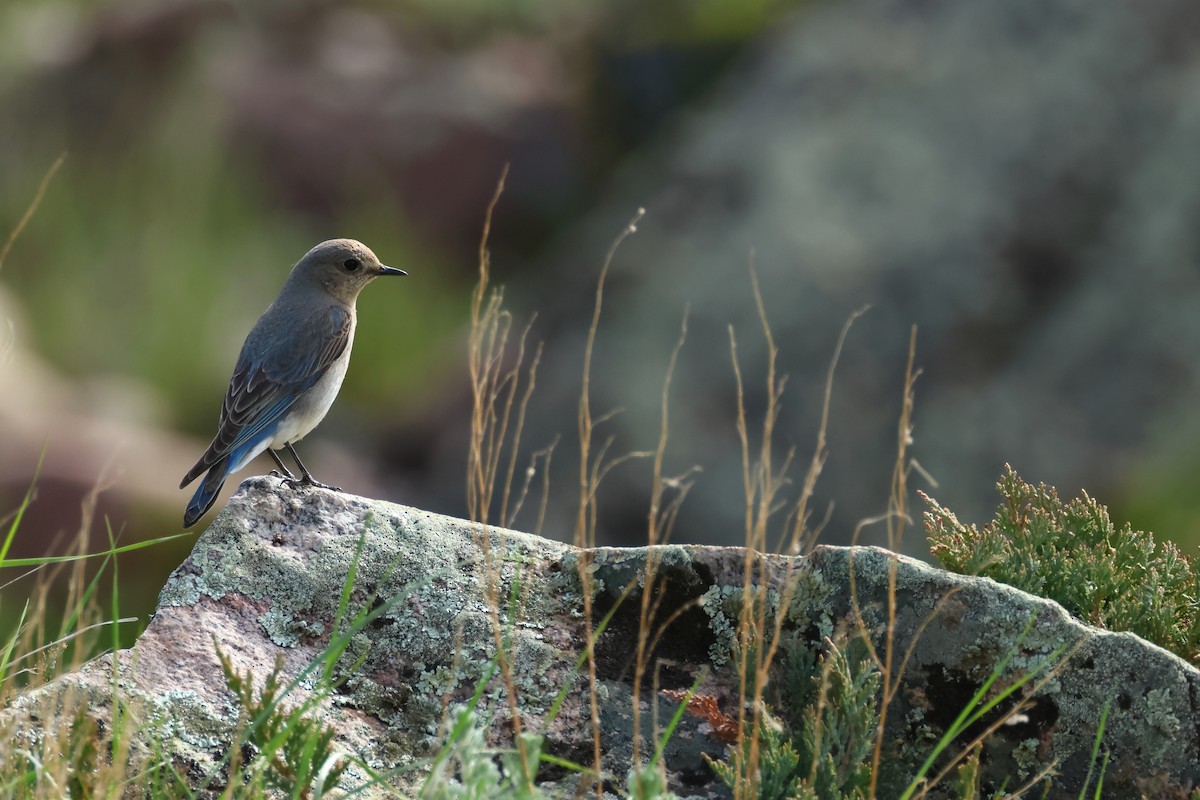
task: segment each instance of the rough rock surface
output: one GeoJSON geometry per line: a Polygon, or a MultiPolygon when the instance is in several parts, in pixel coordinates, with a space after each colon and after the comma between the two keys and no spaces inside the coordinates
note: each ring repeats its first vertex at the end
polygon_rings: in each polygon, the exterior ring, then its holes
{"type": "MultiPolygon", "coordinates": [[[[247,480],[164,587],[156,615],[136,646],[119,654],[120,693],[147,730],[163,734],[177,766],[192,779],[211,774],[239,713],[215,657],[213,636],[239,669],[265,676],[281,655],[287,675],[296,676],[329,643],[338,602],[355,554],[359,553],[350,612],[384,603],[388,609],[353,639],[339,665],[346,682],[318,711],[337,731],[337,745],[381,771],[418,764],[436,748],[448,705],[467,700],[496,651],[487,587],[497,589],[524,729],[540,730],[557,692],[568,689],[561,712],[546,730],[546,752],[590,764],[592,745],[586,680],[574,672],[585,630],[578,574],[582,551],[532,535],[492,529],[406,507],[326,491],[282,489],[274,478],[247,480]]],[[[905,653],[922,624],[889,716],[891,760],[902,765],[921,758],[1004,654],[1016,650],[1002,682],[1014,679],[1065,646],[1070,654],[1034,697],[1025,718],[1002,727],[984,743],[985,786],[1017,786],[1053,760],[1059,766],[1050,798],[1078,796],[1103,704],[1113,701],[1103,744],[1112,751],[1104,786],[1106,798],[1183,796],[1200,781],[1200,671],[1134,635],[1103,632],[1074,621],[1059,605],[985,579],[958,576],[897,556],[896,653],[905,653]]],[[[737,680],[729,654],[745,554],[739,548],[668,547],[592,550],[595,619],[618,606],[596,649],[605,772],[623,785],[630,757],[632,666],[640,603],[638,583],[648,556],[659,560],[661,620],[675,614],[655,654],[659,687],[686,688],[707,669],[701,691],[716,696],[725,712],[736,714],[737,680]]],[[[879,549],[822,547],[806,558],[763,557],[761,572],[776,590],[793,580],[785,634],[807,640],[830,635],[854,612],[848,575],[853,568],[862,618],[877,637],[885,627],[888,553],[879,549]]],[[[671,787],[679,796],[728,797],[700,754],[721,757],[726,750],[707,722],[686,715],[663,754],[671,787]]],[[[4,713],[10,720],[52,713],[54,704],[82,699],[101,720],[111,709],[113,670],[109,656],[20,699],[4,713]]],[[[480,704],[494,713],[489,739],[502,746],[512,731],[505,686],[493,679],[480,704]]],[[[422,772],[398,771],[399,789],[413,792],[422,772]]],[[[341,780],[347,790],[366,778],[352,767],[341,780]]],[[[658,719],[667,720],[676,706],[659,695],[658,719]]],[[[565,786],[572,776],[547,768],[542,775],[565,786]]],[[[652,716],[647,705],[641,719],[649,736],[652,716]]],[[[304,681],[295,697],[306,697],[312,683],[304,681]]]]}

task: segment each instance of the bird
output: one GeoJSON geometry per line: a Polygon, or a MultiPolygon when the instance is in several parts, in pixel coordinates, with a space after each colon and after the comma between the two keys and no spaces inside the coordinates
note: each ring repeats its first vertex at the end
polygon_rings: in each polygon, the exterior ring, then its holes
{"type": "Polygon", "coordinates": [[[379,276],[406,276],[406,271],[384,265],[366,245],[352,239],[334,239],[317,244],[294,265],[278,295],[249,332],[240,353],[219,414],[217,432],[206,451],[181,480],[181,489],[206,472],[184,512],[184,528],[192,527],[211,507],[226,479],[266,449],[279,468],[278,476],[291,486],[303,485],[341,491],[316,480],[300,459],[293,446],[321,422],[337,396],[348,367],[356,324],[356,301],[363,288],[379,276]],[[302,475],[298,479],[281,460],[278,450],[288,451],[302,475]]]}

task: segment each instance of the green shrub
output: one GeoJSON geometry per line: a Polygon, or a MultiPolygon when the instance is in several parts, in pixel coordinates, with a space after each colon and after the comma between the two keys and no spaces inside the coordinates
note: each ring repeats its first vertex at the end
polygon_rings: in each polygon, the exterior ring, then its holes
{"type": "Polygon", "coordinates": [[[924,494],[928,509],[924,516],[931,552],[946,568],[964,574],[985,576],[1055,601],[1087,623],[1108,629],[1132,632],[1195,663],[1200,663],[1200,620],[1197,615],[1197,574],[1195,565],[1173,543],[1156,541],[1152,534],[1114,525],[1104,507],[1086,494],[1064,503],[1051,486],[1026,484],[1008,464],[997,486],[1003,499],[993,521],[981,527],[961,524],[955,515],[924,494]]]}
{"type": "MultiPolygon", "coordinates": [[[[866,800],[870,783],[871,754],[879,718],[881,676],[858,638],[839,643],[827,638],[819,650],[792,639],[783,640],[777,664],[781,696],[774,699],[783,719],[776,719],[765,714],[760,724],[757,797],[763,800],[819,800],[827,798],[866,800]]],[[[731,747],[728,761],[709,761],[717,775],[732,789],[745,785],[745,772],[751,759],[747,751],[751,737],[744,736],[740,747],[731,747]]]]}

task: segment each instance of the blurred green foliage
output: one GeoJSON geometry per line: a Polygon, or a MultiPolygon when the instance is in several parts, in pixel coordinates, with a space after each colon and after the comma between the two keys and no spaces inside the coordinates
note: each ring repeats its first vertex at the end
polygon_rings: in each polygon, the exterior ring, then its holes
{"type": "MultiPolygon", "coordinates": [[[[23,304],[27,328],[17,336],[75,375],[116,374],[138,378],[159,392],[172,422],[202,434],[208,431],[245,332],[273,298],[292,264],[317,241],[341,235],[364,239],[388,262],[404,266],[411,274],[401,286],[375,287],[364,296],[355,356],[345,395],[353,406],[405,406],[427,383],[406,380],[406,376],[434,374],[443,354],[433,343],[455,331],[465,317],[464,288],[449,279],[398,210],[376,197],[364,197],[328,229],[315,230],[303,220],[273,211],[252,165],[241,162],[214,122],[216,110],[179,102],[144,121],[137,146],[102,156],[69,154],[37,213],[12,250],[3,275],[23,304]]],[[[0,200],[0,220],[17,220],[54,156],[57,144],[31,148],[0,200]]]]}
{"type": "MultiPolygon", "coordinates": [[[[268,3],[238,8],[232,16],[202,16],[162,28],[162,46],[149,49],[143,36],[136,52],[114,52],[122,40],[105,38],[128,23],[101,22],[105,13],[121,10],[140,20],[137,4],[117,2],[95,6],[68,3],[55,8],[17,3],[0,12],[10,46],[0,61],[0,101],[13,112],[0,121],[0,229],[12,229],[53,159],[65,151],[68,159],[6,263],[2,282],[16,294],[28,328],[17,331],[20,341],[75,376],[116,375],[134,378],[157,391],[167,424],[207,435],[243,336],[280,287],[287,270],[313,243],[335,236],[357,237],[412,276],[400,286],[374,287],[363,296],[355,358],[339,408],[407,408],[457,367],[446,348],[458,348],[473,267],[441,252],[434,235],[425,236],[403,211],[395,189],[368,162],[346,172],[322,219],[308,218],[283,197],[260,144],[240,140],[227,98],[213,84],[211,46],[241,32],[267,53],[290,42],[288,20],[298,12],[268,3]]],[[[743,44],[795,3],[765,0],[733,5],[718,2],[644,4],[563,4],[539,0],[382,3],[367,1],[342,4],[442,55],[467,52],[475,43],[515,34],[561,37],[577,55],[568,84],[602,79],[586,65],[600,53],[616,49],[704,47],[716,40],[743,44]]]]}
{"type": "Polygon", "coordinates": [[[1118,489],[1118,501],[1110,504],[1114,512],[1123,518],[1136,520],[1139,525],[1166,535],[1186,552],[1193,552],[1200,544],[1200,494],[1196,490],[1196,475],[1200,473],[1200,452],[1195,445],[1200,439],[1200,410],[1191,402],[1190,407],[1155,423],[1150,445],[1118,489]]]}
{"type": "Polygon", "coordinates": [[[793,0],[743,0],[734,4],[723,0],[663,0],[653,3],[624,0],[612,2],[581,2],[565,3],[553,0],[410,0],[405,5],[409,12],[433,24],[444,33],[457,36],[488,36],[500,29],[544,32],[550,29],[572,27],[578,30],[589,23],[608,30],[623,43],[634,46],[668,43],[693,45],[704,41],[744,39],[759,32],[779,14],[801,4],[793,0]]]}

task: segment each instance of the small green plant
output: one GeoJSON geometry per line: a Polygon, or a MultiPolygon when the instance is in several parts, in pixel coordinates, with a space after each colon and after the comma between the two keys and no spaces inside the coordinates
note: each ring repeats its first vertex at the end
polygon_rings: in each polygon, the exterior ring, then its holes
{"type": "Polygon", "coordinates": [[[1003,499],[992,522],[980,527],[960,523],[954,514],[923,494],[928,507],[924,517],[931,552],[946,568],[960,573],[985,576],[1057,602],[1087,623],[1108,629],[1132,632],[1195,663],[1200,663],[1200,617],[1197,613],[1198,574],[1195,565],[1172,543],[1156,541],[1152,534],[1133,530],[1128,523],[1118,529],[1103,506],[1086,494],[1064,503],[1051,486],[1026,484],[1008,464],[997,486],[1003,499]]]}
{"type": "MultiPolygon", "coordinates": [[[[796,750],[791,736],[784,732],[778,723],[761,714],[760,719],[758,765],[761,772],[758,787],[759,797],[765,800],[784,800],[799,796],[805,789],[800,773],[807,770],[796,750]]],[[[728,761],[709,761],[710,765],[723,782],[733,790],[738,785],[740,772],[744,770],[750,758],[744,746],[741,750],[732,750],[728,761]]],[[[744,745],[749,745],[749,737],[743,737],[744,745]]]]}
{"type": "Polygon", "coordinates": [[[238,697],[248,727],[246,740],[259,752],[259,758],[247,768],[253,777],[260,773],[266,785],[303,800],[324,795],[335,787],[350,763],[336,754],[332,745],[335,730],[308,716],[304,704],[290,710],[280,703],[286,691],[281,656],[260,690],[256,691],[252,673],[240,674],[226,655],[217,648],[227,687],[238,697]]]}
{"type": "Polygon", "coordinates": [[[634,768],[629,771],[626,784],[626,795],[633,800],[677,800],[677,796],[668,790],[664,773],[659,769],[651,767],[642,769],[634,768]]]}
{"type": "MultiPolygon", "coordinates": [[[[815,800],[827,798],[865,800],[869,795],[872,754],[879,717],[881,677],[858,638],[839,643],[827,638],[820,653],[799,641],[783,640],[777,657],[781,720],[764,713],[759,716],[757,796],[763,800],[815,800]]],[[[747,749],[752,737],[743,736],[741,748],[732,749],[728,762],[709,761],[716,773],[732,790],[745,780],[742,772],[751,764],[747,749]]]]}
{"type": "Polygon", "coordinates": [[[457,711],[446,749],[439,757],[425,783],[420,796],[424,800],[537,800],[544,797],[535,784],[535,771],[524,768],[525,758],[534,764],[538,762],[543,741],[541,736],[523,732],[521,750],[500,753],[504,771],[499,770],[493,758],[495,754],[486,744],[486,726],[481,725],[473,705],[466,705],[457,711]]]}
{"type": "Polygon", "coordinates": [[[982,752],[982,746],[977,745],[963,760],[955,771],[951,786],[952,797],[962,800],[973,800],[981,796],[980,785],[980,760],[982,752]]]}

